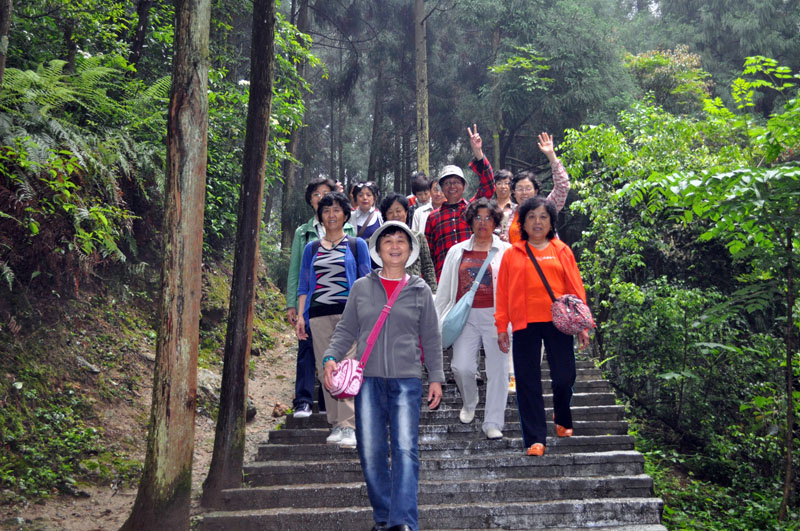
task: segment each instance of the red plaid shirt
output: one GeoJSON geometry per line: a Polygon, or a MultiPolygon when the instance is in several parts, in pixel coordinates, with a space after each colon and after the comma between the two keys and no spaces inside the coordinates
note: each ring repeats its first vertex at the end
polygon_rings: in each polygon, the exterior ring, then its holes
{"type": "Polygon", "coordinates": [[[453,205],[445,203],[438,209],[432,211],[428,217],[425,229],[425,234],[432,256],[438,280],[440,276],[447,251],[455,244],[468,239],[471,235],[471,229],[463,218],[464,211],[471,202],[481,197],[485,197],[491,199],[495,191],[492,166],[485,156],[481,161],[472,160],[469,167],[481,178],[476,194],[468,201],[462,198],[460,202],[453,205]]]}

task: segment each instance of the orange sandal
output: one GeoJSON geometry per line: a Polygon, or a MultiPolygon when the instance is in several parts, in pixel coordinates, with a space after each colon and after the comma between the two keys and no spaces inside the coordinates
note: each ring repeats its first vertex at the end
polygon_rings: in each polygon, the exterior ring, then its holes
{"type": "Polygon", "coordinates": [[[559,437],[571,437],[573,434],[573,429],[571,428],[566,428],[560,425],[556,424],[555,423],[555,427],[556,435],[559,437]]]}
{"type": "Polygon", "coordinates": [[[528,456],[542,456],[545,451],[545,446],[540,443],[535,443],[528,448],[526,452],[528,456]]]}

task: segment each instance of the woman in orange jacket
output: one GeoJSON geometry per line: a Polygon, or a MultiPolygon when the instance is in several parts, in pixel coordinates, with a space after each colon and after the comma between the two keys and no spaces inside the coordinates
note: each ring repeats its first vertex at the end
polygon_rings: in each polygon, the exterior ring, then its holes
{"type": "MultiPolygon", "coordinates": [[[[585,289],[571,248],[555,237],[556,206],[547,199],[538,196],[527,200],[519,207],[518,223],[522,239],[507,250],[503,257],[498,275],[495,318],[500,349],[505,352],[510,350],[509,323],[513,332],[513,360],[517,384],[517,399],[524,445],[528,455],[542,456],[545,450],[547,431],[541,383],[541,346],[544,341],[551,373],[556,434],[560,437],[570,437],[573,431],[570,405],[576,374],[573,337],[561,332],[553,325],[551,311],[552,301],[529,255],[529,251],[540,265],[556,298],[568,293],[575,294],[586,302],[585,289]]],[[[589,344],[588,329],[577,335],[582,348],[589,344]]]]}

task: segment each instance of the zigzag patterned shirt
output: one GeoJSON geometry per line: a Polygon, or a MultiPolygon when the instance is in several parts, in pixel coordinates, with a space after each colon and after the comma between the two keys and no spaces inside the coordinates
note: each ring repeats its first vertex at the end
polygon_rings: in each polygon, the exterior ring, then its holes
{"type": "Polygon", "coordinates": [[[341,314],[344,310],[349,293],[349,288],[346,275],[345,258],[347,244],[346,239],[330,250],[320,246],[314,261],[314,270],[316,277],[316,286],[311,298],[309,309],[309,318],[341,314]]]}

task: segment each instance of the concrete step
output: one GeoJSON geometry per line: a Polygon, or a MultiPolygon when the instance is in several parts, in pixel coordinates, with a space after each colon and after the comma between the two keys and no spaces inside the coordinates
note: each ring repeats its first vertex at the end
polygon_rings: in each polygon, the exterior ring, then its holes
{"type": "MultiPolygon", "coordinates": [[[[576,380],[573,390],[574,393],[611,393],[612,389],[610,385],[606,380],[600,379],[587,379],[585,380],[576,380]]],[[[443,394],[458,392],[457,387],[453,381],[448,381],[443,387],[443,394]]],[[[552,392],[552,386],[550,380],[542,380],[542,392],[548,394],[552,392]]],[[[485,392],[485,385],[479,385],[479,391],[485,392]]]]}
{"type": "MultiPolygon", "coordinates": [[[[460,481],[472,479],[589,477],[615,475],[637,475],[643,473],[644,456],[635,451],[618,451],[560,454],[547,453],[539,459],[525,455],[521,448],[510,451],[501,451],[490,454],[459,456],[451,458],[420,458],[420,479],[435,481],[460,481]]],[[[252,486],[283,485],[295,485],[307,483],[346,483],[363,481],[363,476],[356,452],[351,450],[336,461],[324,460],[254,462],[244,466],[246,482],[252,486]]]]}
{"type": "MultiPolygon", "coordinates": [[[[525,503],[511,502],[495,503],[419,505],[419,524],[421,529],[543,529],[557,527],[573,528],[588,526],[658,525],[664,503],[658,498],[607,498],[603,499],[575,499],[525,503]]],[[[315,529],[369,529],[373,523],[371,507],[327,507],[322,509],[288,508],[217,512],[208,513],[197,518],[196,528],[205,531],[225,531],[276,530],[287,531],[315,529]]]]}
{"type": "MultiPolygon", "coordinates": [[[[624,419],[624,406],[608,405],[606,406],[576,406],[571,408],[573,420],[601,420],[618,421],[624,419]]],[[[460,404],[454,403],[444,407],[440,407],[435,410],[429,410],[424,406],[420,421],[421,425],[428,424],[447,424],[458,420],[460,404]]],[[[288,416],[282,429],[328,428],[329,426],[326,415],[315,413],[309,417],[298,419],[288,416]]],[[[517,408],[506,408],[505,417],[506,422],[520,422],[517,408]]],[[[482,419],[484,415],[483,403],[479,402],[479,406],[476,410],[476,418],[482,419]]],[[[548,419],[552,417],[553,411],[552,407],[545,407],[545,414],[548,419]]]]}
{"type": "MultiPolygon", "coordinates": [[[[602,372],[600,369],[578,369],[576,372],[576,381],[603,379],[602,378],[602,372]]],[[[449,363],[446,363],[444,367],[446,382],[454,382],[453,374],[449,363]]],[[[542,368],[541,373],[542,382],[551,380],[550,370],[546,368],[542,368]]],[[[479,379],[485,382],[486,380],[486,374],[482,364],[479,367],[478,373],[479,379]]]]}
{"type": "MultiPolygon", "coordinates": [[[[611,392],[591,392],[587,393],[574,393],[571,404],[572,407],[581,406],[591,406],[612,405],[616,404],[616,396],[611,392]]],[[[444,405],[461,407],[461,397],[457,392],[449,393],[443,393],[442,404],[444,405]]],[[[517,405],[516,394],[509,394],[506,407],[516,409],[517,405]]],[[[553,406],[553,397],[552,393],[543,394],[545,407],[550,408],[553,406]]],[[[479,388],[479,403],[485,403],[485,391],[479,388]]],[[[423,403],[423,411],[428,410],[427,406],[423,403]]]]}
{"type": "MultiPolygon", "coordinates": [[[[648,475],[641,474],[629,476],[601,476],[586,478],[550,478],[484,479],[461,481],[420,481],[418,498],[421,505],[482,503],[489,499],[524,502],[528,502],[579,498],[630,498],[647,497],[652,494],[653,481],[648,475]]],[[[359,506],[369,506],[365,483],[361,482],[346,483],[310,483],[290,486],[282,485],[231,489],[223,492],[223,508],[227,510],[248,510],[285,507],[300,508],[359,506]]]]}
{"type": "MultiPolygon", "coordinates": [[[[419,451],[422,459],[430,457],[451,457],[486,454],[501,451],[521,451],[523,445],[521,437],[507,436],[499,440],[489,440],[484,437],[471,440],[460,439],[444,440],[419,443],[419,451]]],[[[290,444],[279,444],[270,442],[259,445],[256,461],[285,460],[322,460],[337,459],[345,455],[357,455],[356,449],[341,448],[336,445],[323,443],[298,445],[290,444]]],[[[547,454],[554,454],[618,451],[634,450],[634,438],[628,435],[601,435],[599,436],[575,436],[567,438],[549,437],[547,441],[547,454]]]]}
{"type": "MultiPolygon", "coordinates": [[[[427,442],[445,439],[467,439],[479,437],[483,437],[480,426],[481,419],[479,418],[468,424],[420,424],[419,433],[419,442],[427,442]]],[[[311,444],[324,443],[330,432],[329,428],[285,428],[270,432],[269,437],[270,442],[281,444],[311,444]]],[[[621,420],[616,421],[574,420],[573,427],[575,435],[626,435],[628,426],[627,421],[621,420]]],[[[517,422],[508,422],[502,432],[507,436],[519,436],[521,432],[518,420],[517,422]]],[[[555,436],[554,426],[551,421],[548,425],[548,435],[555,436]]]]}

